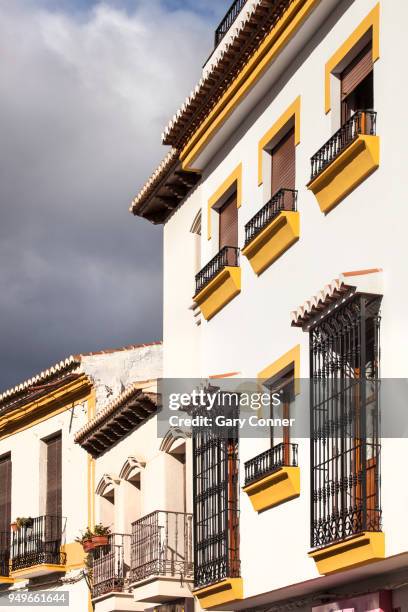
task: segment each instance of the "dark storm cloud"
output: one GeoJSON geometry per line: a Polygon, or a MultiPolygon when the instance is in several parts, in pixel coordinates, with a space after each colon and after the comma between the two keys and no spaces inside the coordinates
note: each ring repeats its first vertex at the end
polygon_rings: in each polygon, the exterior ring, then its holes
{"type": "Polygon", "coordinates": [[[50,1],[0,0],[0,207],[0,389],[6,388],[72,353],[161,338],[161,230],[131,216],[127,210],[133,196],[166,151],[160,144],[160,132],[196,80],[201,59],[206,57],[211,43],[211,28],[202,16],[189,10],[189,2],[184,3],[185,11],[170,10],[158,2],[137,2],[123,10],[124,2],[82,3],[87,13],[68,12],[69,2],[63,4],[65,12],[57,11],[50,1]]]}

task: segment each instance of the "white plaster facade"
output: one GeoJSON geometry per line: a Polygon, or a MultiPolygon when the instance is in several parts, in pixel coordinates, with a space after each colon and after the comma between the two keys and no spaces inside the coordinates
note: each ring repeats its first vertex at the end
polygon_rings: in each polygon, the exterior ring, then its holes
{"type": "MultiPolygon", "coordinates": [[[[407,91],[403,78],[406,46],[404,27],[408,17],[408,4],[403,0],[323,0],[259,82],[237,107],[195,159],[193,165],[204,173],[201,182],[164,225],[164,377],[205,377],[238,371],[242,377],[253,377],[297,344],[301,347],[300,377],[309,377],[309,356],[308,335],[291,326],[290,312],[342,272],[378,268],[383,269],[384,293],[381,311],[381,377],[407,377],[407,287],[404,281],[407,256],[404,161],[406,157],[407,125],[399,101],[407,91]],[[258,142],[298,96],[301,96],[300,142],[296,148],[296,184],[300,217],[300,239],[259,277],[255,275],[246,258],[241,255],[242,288],[239,294],[210,320],[197,327],[189,307],[194,293],[194,281],[196,244],[190,228],[197,214],[202,210],[201,267],[218,252],[217,234],[207,241],[207,202],[238,165],[242,163],[242,207],[238,210],[240,247],[244,242],[244,225],[271,196],[267,189],[258,185],[258,142]],[[381,141],[381,166],[327,215],[322,214],[315,197],[306,187],[310,177],[310,158],[339,127],[339,114],[336,105],[326,116],[324,106],[324,65],[378,3],[380,7],[380,56],[374,65],[374,95],[378,134],[381,141]]],[[[245,599],[294,585],[287,595],[300,592],[299,584],[319,578],[315,563],[309,558],[310,492],[309,441],[299,440],[299,463],[301,470],[301,497],[258,515],[253,510],[246,494],[241,493],[240,506],[241,560],[245,599]]],[[[387,558],[405,554],[408,549],[408,532],[405,525],[405,511],[408,500],[408,490],[398,482],[398,466],[407,452],[408,440],[382,440],[382,506],[387,558]]],[[[244,462],[268,448],[268,441],[241,439],[240,446],[241,484],[244,462]]],[[[379,570],[373,566],[348,571],[347,581],[359,580],[379,570]]],[[[342,574],[323,579],[322,588],[332,587],[345,581],[342,574]]],[[[233,605],[235,609],[252,609],[263,600],[259,598],[233,605]]],[[[395,604],[405,610],[406,596],[396,589],[395,604]]],[[[310,604],[305,604],[304,610],[311,610],[310,604]]]]}

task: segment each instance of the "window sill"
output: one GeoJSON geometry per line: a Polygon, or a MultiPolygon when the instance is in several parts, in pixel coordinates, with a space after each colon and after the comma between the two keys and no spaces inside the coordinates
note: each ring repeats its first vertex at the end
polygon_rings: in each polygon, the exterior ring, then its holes
{"type": "Polygon", "coordinates": [[[231,603],[235,601],[243,599],[243,582],[242,578],[228,578],[216,583],[193,591],[193,595],[197,598],[202,609],[211,609],[216,608],[222,605],[231,603]]]}
{"type": "Polygon", "coordinates": [[[300,467],[283,467],[270,474],[244,487],[243,490],[248,496],[255,511],[259,513],[282,504],[300,496],[300,467]]]}
{"type": "Polygon", "coordinates": [[[385,534],[381,532],[365,532],[361,534],[345,540],[339,543],[333,544],[309,553],[309,557],[315,561],[318,570],[321,575],[325,575],[360,566],[380,560],[385,558],[385,534]]]}
{"type": "Polygon", "coordinates": [[[247,257],[251,266],[256,274],[259,275],[268,267],[273,263],[299,239],[300,232],[299,213],[282,211],[279,215],[246,245],[242,251],[242,254],[247,257]]]}
{"type": "Polygon", "coordinates": [[[208,321],[220,311],[227,304],[236,296],[241,292],[241,268],[238,266],[227,266],[220,271],[199,293],[194,296],[194,301],[199,307],[204,318],[208,321]]]}
{"type": "Polygon", "coordinates": [[[371,174],[379,167],[380,157],[380,140],[378,136],[366,135],[360,135],[313,180],[309,182],[307,186],[314,194],[323,213],[328,213],[371,174]]]}

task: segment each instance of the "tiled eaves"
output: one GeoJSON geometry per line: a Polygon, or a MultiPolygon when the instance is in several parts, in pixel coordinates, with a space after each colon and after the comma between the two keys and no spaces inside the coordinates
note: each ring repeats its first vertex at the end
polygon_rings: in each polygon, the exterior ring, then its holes
{"type": "Polygon", "coordinates": [[[179,149],[183,147],[205,118],[220,99],[268,34],[285,12],[295,0],[258,0],[249,9],[239,26],[234,29],[230,40],[209,69],[202,77],[180,108],[168,124],[162,135],[163,144],[170,145],[179,149]]]}

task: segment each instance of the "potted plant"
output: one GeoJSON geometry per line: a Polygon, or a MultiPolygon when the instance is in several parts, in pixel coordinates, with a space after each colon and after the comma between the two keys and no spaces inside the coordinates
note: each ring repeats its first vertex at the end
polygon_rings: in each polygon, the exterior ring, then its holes
{"type": "Polygon", "coordinates": [[[94,547],[99,547],[107,545],[109,540],[108,536],[112,533],[109,527],[106,527],[101,524],[96,524],[94,530],[92,541],[94,547]]]}
{"type": "Polygon", "coordinates": [[[82,536],[75,539],[77,540],[74,541],[78,542],[82,545],[84,552],[89,553],[94,547],[92,540],[94,534],[88,527],[85,532],[83,532],[82,536]]]}
{"type": "Polygon", "coordinates": [[[18,528],[17,522],[15,521],[10,524],[10,527],[13,532],[17,532],[18,528]]]}
{"type": "Polygon", "coordinates": [[[31,517],[18,517],[16,520],[17,529],[21,529],[23,528],[28,529],[33,527],[34,521],[31,517]]]}

